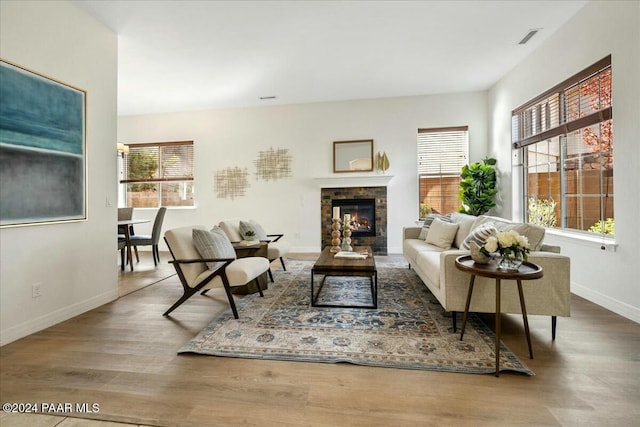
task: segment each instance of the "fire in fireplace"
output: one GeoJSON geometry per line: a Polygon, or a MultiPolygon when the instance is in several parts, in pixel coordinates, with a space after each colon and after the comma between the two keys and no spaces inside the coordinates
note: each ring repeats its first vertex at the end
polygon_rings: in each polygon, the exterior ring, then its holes
{"type": "Polygon", "coordinates": [[[339,207],[340,211],[340,218],[344,218],[344,214],[349,214],[351,219],[350,223],[352,231],[352,236],[376,236],[375,212],[375,199],[332,199],[332,208],[339,207]]]}

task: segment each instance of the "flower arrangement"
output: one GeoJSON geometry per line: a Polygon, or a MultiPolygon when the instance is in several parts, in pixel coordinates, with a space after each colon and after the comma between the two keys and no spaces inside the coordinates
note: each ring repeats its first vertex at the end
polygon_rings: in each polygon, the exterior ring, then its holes
{"type": "Polygon", "coordinates": [[[497,233],[497,236],[490,236],[485,243],[479,250],[486,255],[490,255],[492,253],[498,253],[502,256],[521,256],[525,261],[530,250],[529,243],[527,237],[519,234],[513,230],[508,231],[502,231],[497,233]]]}

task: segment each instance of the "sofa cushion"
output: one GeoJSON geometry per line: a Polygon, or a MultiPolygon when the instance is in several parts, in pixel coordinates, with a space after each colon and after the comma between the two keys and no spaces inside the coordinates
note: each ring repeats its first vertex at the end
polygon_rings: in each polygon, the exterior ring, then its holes
{"type": "Polygon", "coordinates": [[[441,251],[435,251],[423,251],[418,253],[416,259],[416,265],[418,269],[424,273],[432,284],[438,288],[440,288],[440,261],[441,251]]]}
{"type": "Polygon", "coordinates": [[[483,246],[487,239],[491,236],[496,236],[498,231],[494,224],[492,222],[488,222],[480,225],[474,228],[465,239],[461,245],[461,249],[470,250],[470,242],[475,242],[479,246],[483,246]]]}
{"type": "Polygon", "coordinates": [[[541,248],[545,233],[545,229],[544,227],[532,224],[513,222],[502,218],[490,216],[481,215],[474,224],[474,227],[484,223],[493,222],[498,231],[507,231],[514,230],[528,239],[531,251],[539,251],[541,248]]]}
{"type": "Polygon", "coordinates": [[[409,262],[414,262],[416,258],[418,253],[425,251],[435,251],[439,252],[443,250],[442,249],[427,243],[423,240],[415,239],[405,239],[403,242],[403,253],[409,262]]]}
{"type": "MultiPolygon", "coordinates": [[[[215,227],[210,231],[194,228],[192,232],[193,243],[202,258],[218,258],[235,259],[236,255],[235,251],[224,231],[220,227],[215,227]]],[[[208,262],[207,265],[211,271],[219,267],[220,263],[216,262],[208,262]]]]}
{"type": "Polygon", "coordinates": [[[443,221],[448,222],[452,222],[450,214],[445,215],[437,214],[428,214],[425,219],[418,239],[425,240],[429,229],[433,221],[437,218],[443,221]]]}
{"type": "Polygon", "coordinates": [[[429,243],[444,249],[450,249],[454,240],[457,230],[458,232],[459,225],[443,221],[437,218],[432,223],[424,242],[429,243]]]}
{"type": "Polygon", "coordinates": [[[451,222],[459,225],[459,228],[457,232],[452,246],[454,246],[457,248],[461,248],[463,243],[465,239],[469,234],[472,229],[472,227],[477,219],[477,217],[475,216],[462,213],[451,213],[451,222]]]}

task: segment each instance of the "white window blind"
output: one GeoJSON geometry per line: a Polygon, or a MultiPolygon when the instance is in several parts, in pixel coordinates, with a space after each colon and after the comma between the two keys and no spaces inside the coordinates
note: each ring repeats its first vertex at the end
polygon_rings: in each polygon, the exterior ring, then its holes
{"type": "Polygon", "coordinates": [[[434,176],[439,175],[459,175],[463,166],[467,164],[468,152],[468,126],[463,127],[428,129],[418,129],[418,174],[434,176]]]}

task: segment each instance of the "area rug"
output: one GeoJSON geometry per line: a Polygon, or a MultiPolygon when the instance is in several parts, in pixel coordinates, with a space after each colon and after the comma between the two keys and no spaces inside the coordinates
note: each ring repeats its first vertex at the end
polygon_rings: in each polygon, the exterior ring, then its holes
{"type": "MultiPolygon", "coordinates": [[[[391,263],[377,262],[378,278],[378,309],[344,308],[318,308],[310,306],[310,282],[312,261],[288,260],[287,271],[274,271],[275,283],[270,283],[262,299],[257,293],[237,300],[239,319],[234,319],[230,309],[213,321],[192,340],[179,350],[179,354],[190,353],[217,356],[330,363],[345,362],[358,365],[465,373],[495,373],[495,334],[479,319],[471,313],[464,336],[464,341],[460,341],[460,331],[453,333],[450,313],[445,312],[416,274],[403,263],[391,263]]],[[[328,277],[319,296],[319,302],[349,305],[370,305],[372,301],[369,278],[328,277]]],[[[501,349],[500,370],[534,375],[503,343],[501,349]]]]}

